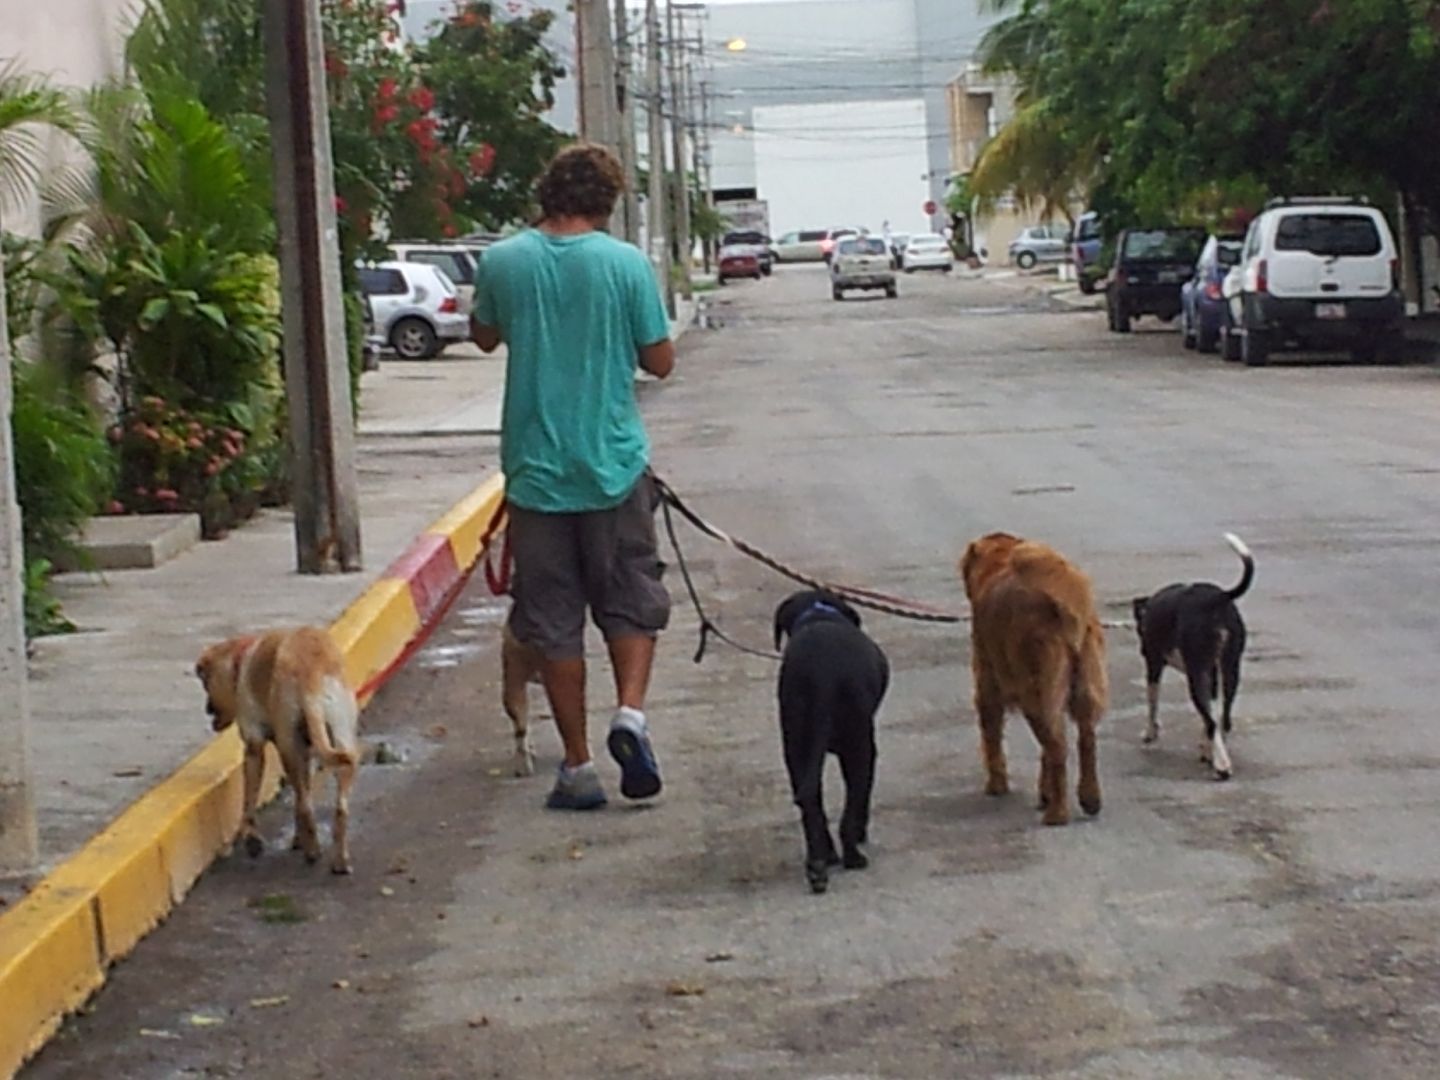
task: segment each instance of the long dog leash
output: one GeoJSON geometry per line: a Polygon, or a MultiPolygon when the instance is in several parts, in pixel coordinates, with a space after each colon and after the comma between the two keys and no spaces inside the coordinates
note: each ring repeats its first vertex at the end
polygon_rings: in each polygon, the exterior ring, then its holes
{"type": "Polygon", "coordinates": [[[665,481],[652,473],[664,516],[667,533],[688,594],[700,623],[700,640],[694,659],[697,664],[702,661],[712,635],[742,653],[772,660],[781,659],[777,652],[756,649],[742,644],[725,633],[706,613],[700,600],[675,530],[672,508],[704,534],[728,545],[750,558],[796,582],[840,597],[852,604],[899,617],[934,623],[959,623],[964,617],[948,611],[874,590],[829,582],[796,569],[739,538],[730,535],[708,521],[688,506],[665,481]]]}
{"type": "Polygon", "coordinates": [[[664,480],[651,474],[665,506],[671,506],[704,534],[729,546],[791,580],[811,588],[829,592],[855,605],[906,619],[937,623],[961,623],[966,617],[944,609],[875,590],[832,582],[810,575],[787,564],[739,538],[729,535],[688,507],[664,480]]]}

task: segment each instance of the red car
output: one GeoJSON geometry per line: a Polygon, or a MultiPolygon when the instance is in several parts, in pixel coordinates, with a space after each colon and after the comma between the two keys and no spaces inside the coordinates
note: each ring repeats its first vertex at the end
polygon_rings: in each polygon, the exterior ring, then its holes
{"type": "Polygon", "coordinates": [[[721,248],[718,259],[718,281],[722,284],[729,280],[741,278],[752,278],[759,281],[763,276],[758,248],[750,245],[732,245],[721,248]]]}

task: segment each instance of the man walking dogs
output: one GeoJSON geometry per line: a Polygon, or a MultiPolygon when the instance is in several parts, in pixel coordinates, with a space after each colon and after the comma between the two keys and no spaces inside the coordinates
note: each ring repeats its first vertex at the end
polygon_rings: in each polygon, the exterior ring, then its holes
{"type": "Polygon", "coordinates": [[[472,338],[487,354],[505,342],[508,352],[501,441],[515,566],[510,630],[519,641],[541,651],[543,680],[566,754],[547,804],[552,809],[587,810],[605,805],[606,797],[590,754],[587,726],[584,636],[586,609],[606,640],[614,674],[617,704],[607,743],[621,770],[621,792],[632,800],[653,797],[662,787],[644,711],[657,634],[668,624],[669,596],[661,580],[654,516],[657,496],[648,472],[649,445],[633,392],[636,366],[662,379],[670,374],[676,358],[669,323],[650,264],[641,251],[603,232],[625,184],[620,163],[603,147],[580,144],[560,151],[538,183],[539,225],[489,248],[480,263],[472,324],[472,338]]]}

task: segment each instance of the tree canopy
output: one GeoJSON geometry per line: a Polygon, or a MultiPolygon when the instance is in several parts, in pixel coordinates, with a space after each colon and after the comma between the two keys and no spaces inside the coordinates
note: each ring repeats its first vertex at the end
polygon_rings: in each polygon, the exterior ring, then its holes
{"type": "Polygon", "coordinates": [[[989,186],[1009,185],[1023,197],[1046,199],[1059,178],[1113,220],[1182,219],[1217,222],[1253,211],[1267,194],[1365,193],[1387,208],[1396,196],[1440,222],[1440,0],[991,0],[992,8],[1009,14],[986,36],[982,58],[990,70],[1013,74],[1018,87],[1017,131],[997,137],[983,152],[976,172],[989,186]]]}

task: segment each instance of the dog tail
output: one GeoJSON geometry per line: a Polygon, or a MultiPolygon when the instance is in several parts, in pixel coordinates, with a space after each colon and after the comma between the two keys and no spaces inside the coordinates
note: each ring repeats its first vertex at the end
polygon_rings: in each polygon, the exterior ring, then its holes
{"type": "MultiPolygon", "coordinates": [[[[329,687],[318,692],[306,695],[301,706],[306,731],[312,748],[324,766],[331,768],[357,765],[357,756],[353,750],[334,746],[327,721],[327,715],[331,707],[338,705],[329,687]]],[[[348,698],[348,707],[354,709],[353,697],[349,697],[347,690],[337,707],[345,707],[345,698],[348,698]]]]}
{"type": "Polygon", "coordinates": [[[1226,597],[1232,602],[1237,600],[1247,592],[1253,582],[1255,570],[1253,554],[1241,538],[1233,533],[1227,533],[1223,536],[1227,543],[1241,559],[1243,566],[1242,577],[1236,586],[1226,592],[1226,597]]]}

